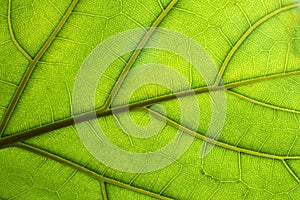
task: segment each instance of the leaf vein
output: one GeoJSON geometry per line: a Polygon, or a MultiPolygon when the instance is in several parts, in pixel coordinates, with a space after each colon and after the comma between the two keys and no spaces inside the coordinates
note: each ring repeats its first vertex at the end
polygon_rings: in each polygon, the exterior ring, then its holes
{"type": "Polygon", "coordinates": [[[4,130],[16,106],[25,87],[37,63],[44,54],[45,52],[49,47],[52,43],[58,33],[59,33],[67,19],[68,19],[72,11],[76,5],[78,1],[79,0],[73,0],[73,1],[67,10],[65,14],[56,27],[48,39],[44,44],[37,54],[34,59],[30,61],[30,64],[25,73],[7,109],[4,115],[0,125],[0,138],[3,136],[4,130]]]}
{"type": "Polygon", "coordinates": [[[286,161],[284,160],[282,160],[282,161],[284,165],[287,170],[296,181],[300,184],[300,179],[299,178],[295,173],[290,167],[286,161]]]}
{"type": "Polygon", "coordinates": [[[108,200],[108,196],[105,182],[104,181],[100,181],[101,188],[102,194],[104,200],[108,200]]]}
{"type": "MultiPolygon", "coordinates": [[[[170,100],[181,97],[183,97],[195,94],[205,93],[209,91],[214,91],[223,90],[224,88],[228,90],[232,88],[257,82],[272,79],[290,76],[295,75],[300,75],[300,71],[294,71],[292,72],[284,73],[267,76],[260,77],[227,84],[223,86],[213,86],[198,88],[192,90],[188,90],[172,94],[170,94],[130,104],[131,105],[126,105],[114,108],[111,108],[105,111],[101,108],[95,110],[96,114],[98,118],[110,115],[114,113],[115,114],[128,111],[127,108],[130,110],[137,109],[157,103],[170,100]]],[[[65,127],[72,125],[74,125],[74,120],[81,122],[87,121],[93,119],[94,119],[94,112],[86,112],[79,115],[70,117],[65,119],[41,126],[8,136],[0,138],[0,149],[13,145],[14,143],[21,142],[36,136],[65,127]]]]}
{"type": "Polygon", "coordinates": [[[162,115],[159,113],[149,108],[143,108],[147,111],[159,119],[164,121],[171,126],[172,126],[180,130],[205,142],[215,145],[222,148],[234,151],[240,153],[238,154],[242,153],[259,157],[282,161],[284,165],[287,170],[295,179],[298,183],[300,183],[300,179],[299,178],[286,162],[286,160],[293,159],[299,159],[299,156],[282,156],[271,154],[259,152],[248,149],[243,148],[231,145],[214,139],[198,133],[186,127],[179,124],[167,117],[162,115]]]}
{"type": "Polygon", "coordinates": [[[26,52],[16,39],[14,33],[12,25],[12,21],[11,16],[12,10],[11,8],[12,0],[9,0],[8,3],[8,17],[7,15],[8,23],[8,27],[10,36],[14,44],[17,48],[23,55],[24,56],[30,61],[32,61],[33,60],[31,56],[26,52]]]}
{"type": "Polygon", "coordinates": [[[74,162],[54,154],[50,152],[31,145],[23,143],[18,143],[13,146],[19,148],[36,154],[50,159],[72,168],[86,175],[102,182],[108,183],[119,187],[137,192],[145,195],[163,200],[171,200],[172,198],[167,197],[160,194],[157,194],[151,191],[150,191],[140,188],[115,180],[111,178],[105,177],[93,171],[74,162]]]}
{"type": "MultiPolygon", "coordinates": [[[[251,155],[260,157],[265,158],[280,160],[290,159],[294,157],[295,156],[284,156],[259,152],[248,149],[243,148],[236,146],[231,145],[214,139],[198,133],[192,130],[187,127],[181,125],[167,117],[151,109],[147,108],[145,108],[146,110],[154,116],[164,121],[171,126],[172,126],[184,132],[201,140],[208,143],[213,144],[222,148],[238,152],[251,155]]],[[[299,158],[298,156],[295,157],[299,158]]]]}
{"type": "Polygon", "coordinates": [[[111,92],[109,96],[104,105],[103,111],[104,110],[108,110],[111,105],[112,100],[117,93],[126,77],[126,76],[136,60],[140,54],[143,48],[149,40],[154,32],[156,27],[158,27],[161,22],[173,7],[177,2],[179,0],[172,0],[167,7],[158,17],[153,23],[141,40],[136,49],[131,56],[128,61],[120,75],[111,92]]]}
{"type": "Polygon", "coordinates": [[[241,94],[233,91],[231,90],[227,90],[228,93],[233,95],[239,98],[250,102],[255,104],[270,108],[277,110],[283,111],[287,112],[292,113],[300,114],[300,111],[291,109],[278,106],[273,105],[268,103],[265,103],[261,101],[257,100],[254,99],[241,94]]]}
{"type": "Polygon", "coordinates": [[[220,69],[219,74],[218,74],[214,85],[218,85],[221,84],[221,80],[224,73],[228,65],[235,53],[242,44],[253,31],[262,24],[274,16],[280,13],[297,7],[300,6],[300,3],[295,3],[290,5],[282,7],[273,11],[257,21],[252,25],[249,28],[239,39],[233,47],[229,52],[226,57],[220,69]]]}

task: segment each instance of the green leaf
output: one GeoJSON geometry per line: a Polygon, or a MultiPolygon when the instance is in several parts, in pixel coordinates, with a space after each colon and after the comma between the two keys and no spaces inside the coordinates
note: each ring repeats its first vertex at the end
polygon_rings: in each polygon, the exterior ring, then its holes
{"type": "MultiPolygon", "coordinates": [[[[208,199],[298,199],[300,195],[300,86],[300,27],[299,2],[294,0],[195,1],[191,0],[112,1],[98,0],[49,1],[27,0],[2,0],[0,4],[0,48],[1,52],[0,77],[0,199],[208,199]],[[100,124],[106,137],[117,146],[125,151],[140,154],[150,154],[175,141],[193,140],[178,160],[163,154],[157,156],[156,165],[165,157],[172,159],[171,163],[160,169],[144,173],[140,171],[132,172],[118,170],[96,158],[84,144],[78,130],[78,126],[87,126],[85,139],[90,139],[95,124],[100,124]],[[98,45],[117,34],[137,28],[143,32],[123,40],[130,41],[133,49],[114,60],[103,74],[96,89],[94,99],[97,119],[93,119],[93,113],[88,106],[74,112],[73,94],[78,72],[98,45]],[[145,48],[156,41],[176,43],[177,49],[187,53],[190,49],[182,44],[183,39],[170,34],[167,39],[162,40],[163,34],[154,28],[173,31],[193,40],[205,50],[218,69],[208,81],[181,55],[161,49],[145,48]],[[140,79],[130,75],[131,71],[149,63],[168,66],[170,74],[162,73],[156,79],[168,81],[170,88],[154,83],[139,88],[132,94],[128,106],[124,99],[140,79]],[[128,119],[141,127],[141,131],[147,138],[130,135],[126,128],[128,119]],[[199,126],[195,125],[193,115],[198,113],[191,101],[196,101],[200,111],[199,126]],[[190,106],[190,119],[182,118],[181,106],[190,106]],[[214,102],[214,95],[226,94],[226,102],[214,102]],[[179,73],[187,82],[180,80],[170,72],[179,73]],[[158,127],[162,127],[154,136],[151,131],[158,127]],[[222,125],[222,115],[226,119],[222,125]]],[[[117,51],[120,44],[105,47],[112,53],[117,51]]],[[[178,142],[174,154],[185,148],[183,143],[178,142]]],[[[91,146],[97,151],[101,151],[101,146],[91,146]]],[[[118,163],[126,170],[125,161],[118,163]]],[[[113,150],[109,156],[118,158],[113,150]]],[[[145,78],[151,73],[145,71],[145,78]]]]}

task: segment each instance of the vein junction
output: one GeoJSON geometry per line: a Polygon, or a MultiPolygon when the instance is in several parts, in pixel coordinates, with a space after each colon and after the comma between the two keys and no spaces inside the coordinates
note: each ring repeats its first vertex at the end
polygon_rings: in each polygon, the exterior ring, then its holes
{"type": "MultiPolygon", "coordinates": [[[[281,156],[258,152],[242,148],[221,142],[197,133],[150,109],[147,106],[163,101],[171,100],[179,96],[183,97],[195,93],[197,94],[207,92],[210,90],[221,90],[220,81],[225,70],[232,56],[247,37],[257,27],[268,19],[277,14],[286,10],[297,7],[300,3],[291,5],[281,8],[269,14],[250,27],[250,28],[241,38],[234,47],[226,58],[214,86],[199,88],[189,91],[184,91],[177,94],[171,94],[130,105],[129,106],[132,109],[145,109],[159,119],[164,120],[170,125],[205,142],[230,150],[247,154],[281,161],[285,167],[298,183],[300,183],[299,177],[293,171],[289,166],[286,161],[300,159],[300,156],[281,156]]],[[[6,125],[22,93],[25,86],[29,79],[31,74],[37,63],[52,43],[55,37],[61,29],[65,21],[67,20],[78,1],[74,0],[67,11],[65,15],[52,34],[38,53],[35,58],[32,59],[21,47],[14,38],[12,30],[10,27],[11,37],[18,48],[30,61],[29,71],[27,71],[18,89],[8,110],[4,116],[4,120],[1,122],[0,129],[2,135],[6,125]]],[[[15,135],[4,137],[0,139],[0,148],[11,146],[14,146],[34,152],[38,154],[46,156],[47,152],[41,152],[31,149],[25,144],[18,143],[33,137],[73,124],[74,117],[68,119],[53,123],[33,130],[29,130],[15,135]]],[[[125,67],[113,90],[112,94],[117,92],[121,86],[129,70],[132,66],[136,59],[140,54],[142,48],[150,38],[155,29],[160,23],[171,9],[176,4],[177,0],[173,0],[157,19],[153,24],[141,41],[136,51],[135,51],[125,67]]],[[[292,75],[299,75],[300,71],[290,72],[251,79],[225,85],[225,89],[230,93],[235,93],[229,90],[235,87],[260,81],[292,75]]],[[[118,113],[124,112],[124,108],[127,106],[116,108],[110,108],[110,103],[114,96],[110,96],[107,101],[104,108],[97,110],[97,116],[100,117],[111,115],[115,110],[118,113]]],[[[105,180],[101,177],[95,177],[98,175],[92,175],[90,176],[100,179],[104,182],[110,182],[117,185],[120,183],[115,183],[110,180],[105,180]]],[[[143,193],[160,198],[160,195],[152,194],[142,191],[143,193]]],[[[48,155],[50,158],[63,163],[65,162],[48,155]]],[[[90,119],[86,115],[78,116],[84,119],[90,119]]],[[[284,111],[284,108],[268,107],[284,111]]],[[[243,99],[259,104],[250,99],[243,99]]],[[[72,163],[67,165],[74,167],[72,163]]],[[[299,113],[299,111],[290,111],[292,112],[299,113]]],[[[102,183],[101,187],[106,188],[102,183]]],[[[128,189],[136,190],[130,187],[128,189]]],[[[240,94],[234,94],[238,96],[240,94]]],[[[263,105],[267,107],[269,105],[263,105]]],[[[170,199],[166,197],[165,199],[170,199]]]]}

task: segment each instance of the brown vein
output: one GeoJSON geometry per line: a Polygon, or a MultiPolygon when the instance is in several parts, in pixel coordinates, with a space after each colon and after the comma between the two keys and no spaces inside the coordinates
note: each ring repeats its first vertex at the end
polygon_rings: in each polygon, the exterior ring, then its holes
{"type": "MultiPolygon", "coordinates": [[[[232,88],[253,83],[261,81],[291,76],[296,75],[300,75],[300,70],[291,72],[260,77],[252,79],[239,81],[240,82],[230,83],[223,86],[213,86],[198,88],[192,90],[182,91],[174,94],[170,94],[130,104],[131,105],[124,105],[119,107],[111,108],[105,111],[101,108],[96,110],[95,111],[98,118],[114,114],[126,112],[128,107],[129,110],[137,109],[157,103],[191,95],[196,94],[205,93],[210,91],[214,91],[223,90],[224,88],[228,90],[232,88]]],[[[74,124],[74,119],[78,122],[82,122],[94,119],[94,112],[86,112],[76,116],[68,118],[35,128],[1,138],[0,139],[0,149],[13,145],[15,143],[20,142],[45,133],[56,130],[60,128],[66,127],[74,124]]]]}

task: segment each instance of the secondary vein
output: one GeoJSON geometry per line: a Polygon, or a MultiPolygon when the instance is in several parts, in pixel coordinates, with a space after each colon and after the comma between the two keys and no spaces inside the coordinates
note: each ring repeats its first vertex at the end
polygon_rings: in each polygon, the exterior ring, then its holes
{"type": "Polygon", "coordinates": [[[257,82],[269,80],[279,78],[291,76],[298,75],[300,75],[300,70],[296,70],[294,71],[286,72],[275,74],[264,76],[249,79],[241,80],[236,82],[230,83],[225,84],[224,86],[226,89],[230,89],[236,87],[253,83],[257,83],[257,82]]]}
{"type": "Polygon", "coordinates": [[[287,170],[296,181],[300,184],[300,179],[299,178],[295,173],[290,167],[286,161],[284,160],[282,160],[282,161],[284,165],[287,170]]]}
{"type": "Polygon", "coordinates": [[[286,6],[285,6],[275,10],[257,21],[252,25],[249,28],[240,38],[236,43],[231,49],[227,55],[220,69],[219,74],[218,74],[214,85],[218,85],[221,84],[221,80],[226,68],[228,68],[227,67],[233,56],[238,49],[250,34],[259,26],[274,16],[280,13],[297,7],[300,6],[300,3],[296,3],[286,6]]]}
{"type": "Polygon", "coordinates": [[[260,157],[272,159],[281,160],[287,160],[293,158],[293,156],[281,156],[272,154],[264,153],[259,152],[248,149],[243,148],[236,146],[231,145],[214,139],[198,133],[192,130],[187,127],[181,125],[167,117],[151,109],[147,108],[144,109],[146,110],[154,116],[159,119],[160,119],[167,122],[166,123],[188,134],[208,143],[213,144],[220,147],[234,151],[243,153],[260,157]]]}
{"type": "Polygon", "coordinates": [[[95,172],[76,163],[72,161],[66,159],[47,151],[31,145],[23,143],[18,143],[14,145],[14,146],[28,151],[39,155],[50,159],[72,168],[89,176],[93,178],[102,182],[108,183],[119,187],[134,191],[145,195],[164,200],[171,200],[171,198],[158,194],[155,193],[141,188],[135,187],[131,185],[115,180],[114,179],[105,177],[95,172]]]}
{"type": "Polygon", "coordinates": [[[7,15],[8,23],[8,27],[10,35],[11,38],[14,44],[17,48],[28,60],[32,62],[33,59],[32,58],[21,46],[16,39],[13,31],[12,25],[11,12],[12,14],[11,10],[12,12],[11,4],[11,0],[8,0],[8,17],[7,15]]]}
{"type": "Polygon", "coordinates": [[[78,1],[79,0],[73,0],[73,1],[60,21],[48,39],[44,44],[37,54],[34,59],[30,61],[30,64],[25,73],[25,74],[22,79],[19,86],[16,91],[8,107],[3,116],[3,120],[1,121],[0,128],[0,138],[2,137],[6,126],[14,110],[19,99],[32,73],[35,68],[37,63],[44,54],[45,52],[49,47],[52,43],[58,33],[59,33],[67,19],[68,19],[72,11],[76,5],[78,1]]]}
{"type": "Polygon", "coordinates": [[[157,118],[164,121],[171,126],[172,126],[184,132],[201,140],[208,143],[215,145],[219,147],[237,152],[264,158],[273,159],[281,161],[284,165],[284,166],[294,179],[299,183],[300,183],[300,179],[299,178],[295,173],[289,166],[286,161],[287,160],[299,159],[299,156],[280,156],[272,154],[264,153],[259,152],[248,149],[242,148],[225,143],[206,136],[198,133],[186,127],[181,125],[165,116],[149,108],[143,108],[157,118]]]}
{"type": "Polygon", "coordinates": [[[253,99],[239,93],[235,92],[231,90],[227,90],[228,93],[233,95],[244,100],[248,101],[252,103],[266,107],[273,109],[282,111],[290,113],[300,114],[300,111],[295,110],[291,109],[278,106],[273,105],[268,103],[264,103],[264,102],[253,99]]]}
{"type": "Polygon", "coordinates": [[[101,191],[102,192],[103,200],[108,200],[108,197],[106,187],[106,183],[104,181],[100,181],[101,191]]]}
{"type": "Polygon", "coordinates": [[[177,2],[179,0],[172,0],[169,4],[166,9],[164,9],[148,30],[146,34],[143,37],[133,53],[129,59],[122,72],[112,90],[109,96],[104,105],[104,106],[103,110],[107,110],[110,107],[112,100],[117,93],[126,77],[129,71],[140,54],[143,48],[149,40],[153,34],[155,30],[161,22],[173,7],[177,2]]]}

